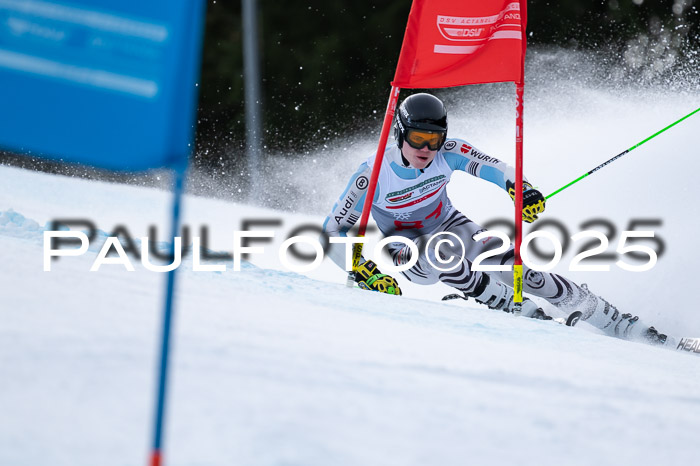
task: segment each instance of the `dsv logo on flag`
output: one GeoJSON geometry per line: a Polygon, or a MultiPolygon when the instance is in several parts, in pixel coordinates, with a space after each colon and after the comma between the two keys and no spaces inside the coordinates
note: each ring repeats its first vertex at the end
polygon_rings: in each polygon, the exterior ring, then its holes
{"type": "Polygon", "coordinates": [[[476,16],[472,17],[437,15],[436,25],[441,36],[451,42],[462,42],[463,45],[448,45],[434,44],[434,53],[463,54],[471,54],[475,52],[487,42],[491,40],[502,39],[522,39],[521,25],[520,6],[517,1],[509,4],[497,14],[485,16],[476,16]]]}

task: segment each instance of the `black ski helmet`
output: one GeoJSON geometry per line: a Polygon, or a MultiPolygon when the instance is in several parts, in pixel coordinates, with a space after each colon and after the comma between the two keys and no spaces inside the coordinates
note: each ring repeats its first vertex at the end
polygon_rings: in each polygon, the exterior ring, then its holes
{"type": "Polygon", "coordinates": [[[410,96],[404,99],[397,112],[394,129],[394,137],[399,148],[402,148],[406,133],[409,128],[432,131],[443,131],[446,135],[448,126],[446,109],[442,101],[433,95],[425,93],[419,93],[410,96]]]}

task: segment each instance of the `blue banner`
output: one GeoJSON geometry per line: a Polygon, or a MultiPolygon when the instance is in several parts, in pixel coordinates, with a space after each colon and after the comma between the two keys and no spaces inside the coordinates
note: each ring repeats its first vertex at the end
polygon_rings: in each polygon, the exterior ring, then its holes
{"type": "Polygon", "coordinates": [[[186,165],[193,143],[205,0],[76,0],[70,1],[0,0],[0,147],[13,151],[108,169],[136,171],[157,167],[182,167],[186,165]]]}

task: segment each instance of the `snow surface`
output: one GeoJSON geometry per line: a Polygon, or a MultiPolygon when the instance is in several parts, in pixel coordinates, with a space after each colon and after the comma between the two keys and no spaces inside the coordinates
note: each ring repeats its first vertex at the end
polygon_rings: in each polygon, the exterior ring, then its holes
{"type": "MultiPolygon", "coordinates": [[[[439,303],[448,287],[418,287],[398,278],[406,294],[400,298],[344,288],[344,274],[328,261],[305,275],[284,271],[275,251],[296,225],[319,224],[345,184],[333,174],[294,168],[296,178],[316,177],[320,209],[304,213],[291,213],[191,196],[185,200],[185,224],[210,227],[209,249],[229,252],[244,219],[280,219],[273,242],[235,273],[229,261],[225,272],[193,272],[190,256],[180,267],[165,452],[167,465],[257,465],[672,464],[695,463],[700,455],[700,358],[609,338],[583,323],[574,329],[490,311],[471,302],[439,303]]],[[[106,465],[145,464],[150,446],[164,274],[150,272],[134,259],[135,273],[119,265],[103,265],[98,272],[89,272],[106,234],[125,225],[133,238],[148,235],[148,225],[157,225],[160,242],[169,230],[170,194],[157,190],[56,176],[0,167],[0,465],[106,465]],[[84,256],[55,260],[51,272],[43,272],[43,230],[56,218],[90,218],[103,233],[84,256]]],[[[573,235],[583,221],[604,216],[623,230],[631,218],[663,219],[656,231],[667,246],[655,269],[640,274],[622,271],[571,273],[566,270],[574,252],[568,253],[556,271],[585,282],[625,312],[634,312],[661,330],[677,335],[700,335],[694,272],[699,257],[694,240],[700,217],[696,191],[699,115],[549,201],[545,217],[560,219],[573,235]]],[[[526,175],[547,194],[699,106],[700,91],[601,91],[571,82],[565,92],[544,96],[536,93],[526,108],[526,175]]],[[[467,111],[473,103],[465,98],[450,126],[453,135],[467,138],[483,151],[512,162],[512,114],[509,100],[479,114],[467,111]]],[[[458,207],[478,222],[511,215],[510,199],[488,184],[457,173],[449,190],[458,207]]],[[[339,164],[352,170],[373,150],[371,141],[357,145],[339,164]]]]}

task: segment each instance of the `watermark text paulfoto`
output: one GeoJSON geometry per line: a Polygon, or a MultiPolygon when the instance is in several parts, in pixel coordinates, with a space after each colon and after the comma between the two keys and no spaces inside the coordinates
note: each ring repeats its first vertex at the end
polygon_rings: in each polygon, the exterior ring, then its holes
{"type": "MultiPolygon", "coordinates": [[[[181,237],[176,237],[172,243],[157,243],[157,228],[149,227],[149,236],[133,238],[125,226],[119,225],[109,234],[98,235],[94,223],[84,219],[53,220],[50,230],[44,232],[44,271],[51,271],[51,263],[61,257],[84,255],[99,236],[104,241],[89,271],[99,271],[102,265],[121,265],[128,271],[135,270],[130,256],[138,261],[149,271],[166,272],[177,269],[191,250],[193,272],[222,272],[228,269],[224,262],[233,261],[233,272],[241,271],[241,262],[254,254],[266,253],[264,246],[251,246],[252,243],[272,242],[277,235],[275,229],[282,226],[282,219],[243,219],[241,230],[233,231],[233,252],[213,252],[207,249],[209,230],[205,225],[200,227],[198,236],[192,235],[188,226],[183,227],[181,237]],[[67,226],[82,227],[83,231],[71,230],[67,226]],[[151,258],[162,264],[157,266],[151,258]],[[249,230],[254,227],[267,229],[249,230]]],[[[523,262],[531,270],[548,271],[558,266],[573,242],[581,247],[568,264],[569,271],[611,271],[611,264],[623,270],[638,272],[651,270],[665,250],[665,242],[648,227],[661,227],[660,219],[632,219],[618,237],[616,224],[608,220],[598,218],[581,223],[583,230],[572,235],[564,223],[551,219],[538,222],[539,228],[524,235],[520,251],[523,262]],[[542,251],[543,244],[551,250],[542,251]]],[[[421,237],[420,241],[414,241],[400,234],[383,237],[367,255],[374,260],[383,272],[395,273],[411,269],[422,256],[436,271],[451,271],[468,258],[473,271],[511,271],[513,266],[488,259],[506,253],[511,247],[513,224],[503,218],[488,222],[471,238],[462,238],[448,230],[421,237]],[[411,250],[410,259],[406,264],[396,265],[386,255],[387,247],[395,250],[406,247],[411,250]],[[470,241],[501,243],[474,257],[468,254],[470,241]]],[[[329,237],[319,225],[303,224],[292,229],[278,248],[277,257],[285,269],[295,272],[310,272],[319,267],[333,244],[344,245],[346,271],[351,270],[353,244],[366,243],[368,239],[354,236],[329,237]],[[307,253],[300,250],[298,245],[306,245],[307,253]],[[298,262],[290,261],[290,256],[298,262]]]]}

